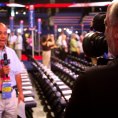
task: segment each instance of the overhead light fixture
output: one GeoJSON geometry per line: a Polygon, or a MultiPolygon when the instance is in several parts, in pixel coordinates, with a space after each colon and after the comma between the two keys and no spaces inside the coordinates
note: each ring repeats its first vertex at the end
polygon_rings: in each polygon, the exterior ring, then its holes
{"type": "Polygon", "coordinates": [[[25,7],[25,5],[14,3],[9,3],[5,6],[12,7],[25,7]]]}
{"type": "Polygon", "coordinates": [[[92,7],[103,6],[107,6],[112,2],[109,1],[107,2],[96,2],[84,3],[78,3],[68,6],[71,7],[92,7]]]}

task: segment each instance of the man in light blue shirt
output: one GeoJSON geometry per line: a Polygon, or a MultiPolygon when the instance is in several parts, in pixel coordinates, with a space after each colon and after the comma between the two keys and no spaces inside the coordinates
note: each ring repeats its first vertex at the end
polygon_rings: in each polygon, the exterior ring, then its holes
{"type": "Polygon", "coordinates": [[[24,101],[24,98],[22,90],[21,75],[20,76],[21,70],[21,63],[16,54],[14,50],[6,46],[7,39],[8,35],[7,32],[7,28],[5,24],[1,23],[0,24],[0,118],[17,118],[17,106],[20,101],[24,101]],[[17,86],[18,92],[18,104],[17,101],[16,92],[14,88],[16,86],[17,86]],[[7,62],[9,59],[9,63],[7,62]],[[4,56],[7,55],[7,57],[4,56]]]}

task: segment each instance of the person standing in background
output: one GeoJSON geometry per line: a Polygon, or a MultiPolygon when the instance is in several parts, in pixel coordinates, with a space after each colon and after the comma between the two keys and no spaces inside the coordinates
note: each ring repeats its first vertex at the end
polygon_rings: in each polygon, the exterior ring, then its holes
{"type": "Polygon", "coordinates": [[[26,40],[27,44],[31,46],[32,48],[33,44],[33,43],[32,39],[33,41],[32,36],[30,33],[26,40]]]}
{"type": "Polygon", "coordinates": [[[59,58],[65,61],[67,56],[68,50],[67,37],[64,32],[65,31],[62,31],[59,36],[56,42],[56,46],[57,44],[59,51],[59,55],[58,53],[59,58]]]}
{"type": "Polygon", "coordinates": [[[16,53],[20,60],[21,60],[22,56],[23,44],[23,39],[21,33],[18,33],[17,38],[15,42],[15,49],[16,53]]]}
{"type": "Polygon", "coordinates": [[[9,36],[8,39],[8,46],[13,49],[15,48],[15,42],[17,38],[17,37],[14,32],[15,31],[12,31],[9,36]]]}
{"type": "MultiPolygon", "coordinates": [[[[78,56],[79,58],[84,59],[85,57],[85,55],[83,49],[83,41],[84,37],[87,33],[85,30],[81,35],[81,37],[77,38],[77,43],[78,47],[80,50],[80,52],[78,56]]],[[[76,35],[77,37],[79,36],[77,35],[76,35]]]]}
{"type": "Polygon", "coordinates": [[[60,47],[62,46],[62,40],[66,40],[67,36],[65,34],[63,30],[62,30],[56,42],[57,46],[60,47]]]}
{"type": "Polygon", "coordinates": [[[41,42],[42,50],[42,60],[43,66],[44,64],[47,68],[51,69],[50,60],[51,62],[51,49],[55,47],[55,42],[54,37],[53,37],[49,34],[47,35],[42,36],[41,42]]]}
{"type": "Polygon", "coordinates": [[[70,54],[75,57],[79,57],[78,56],[80,53],[80,47],[79,49],[78,44],[77,40],[78,40],[75,33],[73,33],[71,34],[70,45],[70,54]]]}
{"type": "Polygon", "coordinates": [[[32,51],[33,41],[31,33],[30,35],[29,33],[27,38],[26,36],[26,41],[27,45],[26,46],[26,50],[28,55],[32,55],[32,51]]]}

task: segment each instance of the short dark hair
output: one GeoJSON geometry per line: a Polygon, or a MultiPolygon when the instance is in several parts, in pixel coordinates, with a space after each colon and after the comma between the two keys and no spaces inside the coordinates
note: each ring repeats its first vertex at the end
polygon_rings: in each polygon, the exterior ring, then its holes
{"type": "Polygon", "coordinates": [[[104,34],[105,30],[105,27],[104,20],[106,16],[106,14],[104,13],[98,13],[93,19],[93,24],[92,28],[96,31],[103,32],[104,34]]]}

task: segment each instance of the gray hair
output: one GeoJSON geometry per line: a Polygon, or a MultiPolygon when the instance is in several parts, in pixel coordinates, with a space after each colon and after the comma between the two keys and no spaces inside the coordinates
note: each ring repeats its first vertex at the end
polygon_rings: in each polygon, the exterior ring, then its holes
{"type": "Polygon", "coordinates": [[[118,1],[114,2],[112,2],[111,6],[109,7],[111,7],[109,11],[109,18],[110,24],[114,26],[117,25],[118,25],[118,1]]]}

